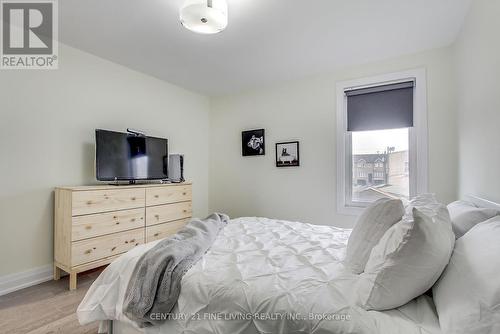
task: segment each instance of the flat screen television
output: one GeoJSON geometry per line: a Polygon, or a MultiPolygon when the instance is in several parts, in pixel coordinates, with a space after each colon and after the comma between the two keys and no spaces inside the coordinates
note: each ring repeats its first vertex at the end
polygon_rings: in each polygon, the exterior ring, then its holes
{"type": "Polygon", "coordinates": [[[96,157],[95,161],[96,171],[96,179],[102,181],[125,181],[165,179],[168,177],[168,140],[164,138],[160,138],[96,129],[95,133],[96,143],[96,157]]]}

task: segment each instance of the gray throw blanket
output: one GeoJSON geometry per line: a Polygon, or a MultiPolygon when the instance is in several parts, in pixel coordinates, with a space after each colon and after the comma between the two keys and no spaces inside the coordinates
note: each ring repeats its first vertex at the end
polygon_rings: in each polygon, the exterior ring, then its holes
{"type": "Polygon", "coordinates": [[[166,315],[171,312],[179,297],[181,286],[181,280],[185,273],[201,258],[214,242],[220,230],[230,221],[228,215],[215,213],[203,220],[193,219],[175,235],[160,242],[154,247],[143,255],[134,269],[126,291],[123,309],[123,313],[130,319],[136,322],[140,327],[144,327],[163,323],[166,319],[166,315]]]}

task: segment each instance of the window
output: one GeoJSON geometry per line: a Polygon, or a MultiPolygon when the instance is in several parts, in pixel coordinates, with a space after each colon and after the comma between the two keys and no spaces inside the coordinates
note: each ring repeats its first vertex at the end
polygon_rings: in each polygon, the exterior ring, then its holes
{"type": "MultiPolygon", "coordinates": [[[[386,171],[388,176],[384,177],[384,173],[374,170],[373,175],[373,179],[369,179],[367,183],[361,186],[356,179],[352,179],[350,192],[352,196],[351,201],[355,206],[357,202],[368,203],[380,197],[396,197],[408,199],[410,195],[409,190],[409,174],[404,171],[409,157],[408,153],[409,145],[409,128],[403,128],[401,129],[393,129],[369,131],[357,131],[351,132],[352,154],[353,161],[357,160],[359,156],[364,156],[368,159],[384,159],[387,163],[386,171]]],[[[373,167],[380,168],[379,163],[375,163],[373,167]]],[[[368,163],[366,167],[370,167],[368,163]]]]}
{"type": "Polygon", "coordinates": [[[407,199],[427,191],[427,144],[426,91],[425,70],[413,70],[383,76],[338,83],[337,90],[337,204],[339,213],[350,214],[358,214],[365,207],[375,200],[383,197],[407,199]]]}

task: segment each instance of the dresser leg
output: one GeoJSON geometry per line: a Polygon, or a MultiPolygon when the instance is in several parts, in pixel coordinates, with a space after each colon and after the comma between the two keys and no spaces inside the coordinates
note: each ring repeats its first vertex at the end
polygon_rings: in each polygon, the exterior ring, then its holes
{"type": "Polygon", "coordinates": [[[71,272],[69,276],[69,289],[72,290],[76,290],[77,286],[77,273],[75,272],[71,272]]]}
{"type": "Polygon", "coordinates": [[[61,269],[55,265],[54,264],[53,275],[53,279],[55,280],[59,280],[61,276],[61,269]]]}

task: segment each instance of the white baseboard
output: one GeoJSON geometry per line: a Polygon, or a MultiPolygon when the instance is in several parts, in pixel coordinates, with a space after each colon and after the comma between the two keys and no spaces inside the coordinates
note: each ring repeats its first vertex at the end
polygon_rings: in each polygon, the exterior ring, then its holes
{"type": "Polygon", "coordinates": [[[0,296],[25,288],[48,281],[53,279],[53,265],[44,265],[46,266],[39,267],[26,271],[7,275],[3,276],[0,276],[0,296]]]}

